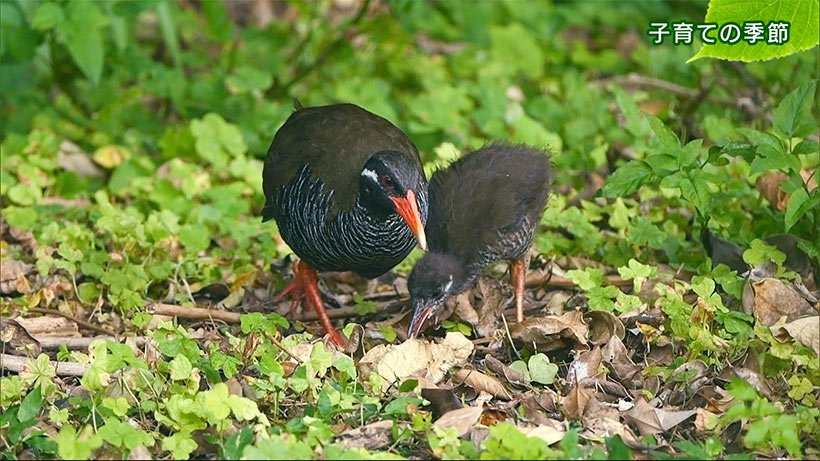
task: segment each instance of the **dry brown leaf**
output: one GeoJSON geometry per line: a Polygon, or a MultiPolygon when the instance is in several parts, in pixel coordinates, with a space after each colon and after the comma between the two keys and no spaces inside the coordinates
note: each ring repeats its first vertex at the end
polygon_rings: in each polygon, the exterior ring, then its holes
{"type": "Polygon", "coordinates": [[[620,338],[613,335],[603,348],[602,353],[603,360],[613,371],[618,379],[628,381],[641,369],[631,359],[628,351],[620,338]]]}
{"type": "Polygon", "coordinates": [[[651,435],[665,432],[696,414],[696,410],[685,410],[681,411],[673,410],[668,410],[652,407],[643,396],[635,400],[635,405],[632,409],[625,413],[625,418],[632,422],[638,429],[641,435],[651,435]]]}
{"type": "Polygon", "coordinates": [[[503,295],[500,282],[482,277],[478,281],[478,291],[481,295],[482,299],[478,307],[479,315],[479,319],[475,326],[476,333],[480,337],[484,337],[491,336],[494,332],[500,328],[500,317],[504,309],[505,299],[503,295]]]}
{"type": "Polygon", "coordinates": [[[720,422],[720,418],[718,415],[703,408],[695,408],[696,414],[694,426],[697,431],[704,434],[711,433],[717,426],[720,422]]]}
{"type": "Polygon", "coordinates": [[[587,343],[588,327],[584,324],[581,312],[577,311],[571,311],[558,316],[534,317],[510,326],[510,333],[515,340],[528,345],[535,343],[540,351],[545,352],[565,347],[569,345],[576,349],[588,349],[587,343]]]}
{"type": "Polygon", "coordinates": [[[660,346],[654,346],[646,356],[647,365],[654,366],[666,366],[672,363],[675,357],[674,350],[674,346],[671,344],[660,346]]]}
{"type": "Polygon", "coordinates": [[[554,424],[546,424],[533,427],[519,427],[520,431],[529,437],[533,437],[540,438],[549,445],[551,445],[563,439],[565,431],[560,423],[554,420],[547,420],[554,424]]]}
{"type": "Polygon", "coordinates": [[[32,270],[34,266],[14,259],[10,259],[0,262],[0,293],[7,294],[15,292],[23,293],[27,293],[31,291],[30,286],[25,276],[32,270]]]}
{"type": "Polygon", "coordinates": [[[131,461],[134,460],[139,460],[154,459],[151,453],[144,445],[139,445],[130,451],[127,460],[131,461]]]}
{"type": "Polygon", "coordinates": [[[563,413],[568,419],[579,420],[583,417],[585,410],[590,401],[591,396],[582,386],[576,385],[572,389],[561,401],[561,409],[563,413]]]}
{"type": "Polygon", "coordinates": [[[462,368],[454,376],[455,381],[466,384],[479,392],[484,391],[498,398],[509,400],[513,397],[508,390],[496,379],[474,369],[462,368]]]}
{"type": "Polygon", "coordinates": [[[388,420],[384,421],[379,421],[362,426],[358,428],[348,430],[338,435],[334,440],[347,449],[356,448],[363,448],[369,450],[375,450],[382,449],[389,446],[392,442],[392,435],[393,421],[388,420]]]}
{"type": "Polygon", "coordinates": [[[602,360],[602,355],[601,348],[597,346],[592,350],[581,353],[570,365],[567,375],[567,381],[572,385],[579,385],[589,379],[595,379],[602,378],[603,374],[599,370],[602,360]]]}
{"type": "Polygon", "coordinates": [[[789,178],[786,174],[779,171],[765,173],[757,179],[755,186],[758,191],[777,209],[781,211],[785,210],[787,206],[789,198],[788,194],[780,188],[780,185],[789,178]]]}
{"type": "Polygon", "coordinates": [[[781,341],[786,341],[791,337],[812,350],[816,355],[820,356],[820,315],[800,318],[786,324],[771,327],[771,331],[776,338],[781,341]]]}
{"type": "Polygon", "coordinates": [[[9,352],[13,351],[21,355],[25,355],[32,354],[32,356],[40,355],[41,350],[41,346],[35,338],[30,334],[17,322],[14,319],[0,318],[0,347],[9,352]]]}
{"type": "Polygon", "coordinates": [[[703,398],[705,402],[703,403],[697,403],[697,399],[692,399],[691,402],[697,406],[717,414],[723,414],[734,400],[733,396],[726,390],[716,385],[710,385],[699,388],[696,395],[703,398]]]}
{"type": "Polygon", "coordinates": [[[479,316],[472,304],[470,299],[472,294],[468,291],[460,294],[455,297],[455,305],[454,314],[460,319],[472,325],[476,325],[479,321],[479,316]]]}
{"type": "MultiPolygon", "coordinates": [[[[755,186],[758,191],[779,211],[785,211],[787,207],[790,195],[781,188],[782,184],[789,179],[789,176],[779,171],[775,171],[764,174],[757,179],[755,186]]],[[[817,187],[817,183],[815,179],[815,169],[801,169],[800,174],[809,191],[817,187]]]]}
{"type": "Polygon", "coordinates": [[[94,164],[90,156],[82,150],[79,146],[68,140],[64,140],[61,144],[58,151],[58,164],[62,169],[76,173],[79,176],[104,177],[104,172],[94,164]]]}
{"type": "Polygon", "coordinates": [[[380,345],[373,348],[363,356],[358,365],[363,376],[367,376],[374,371],[391,383],[415,375],[428,377],[435,383],[440,382],[451,368],[464,365],[474,349],[474,344],[460,333],[456,332],[449,332],[444,339],[436,339],[432,341],[413,339],[408,340],[399,345],[380,345]]]}
{"type": "Polygon", "coordinates": [[[625,332],[625,328],[621,320],[611,313],[606,311],[594,310],[585,313],[583,317],[590,329],[589,336],[589,341],[594,345],[603,345],[610,341],[613,336],[623,339],[625,332]]]}
{"type": "Polygon", "coordinates": [[[784,318],[787,323],[802,317],[816,315],[817,313],[806,300],[793,288],[774,278],[766,278],[753,284],[754,294],[754,316],[757,321],[767,326],[773,325],[784,318]]]}
{"type": "Polygon", "coordinates": [[[538,425],[545,424],[551,419],[547,417],[546,412],[553,413],[557,412],[558,408],[556,404],[557,395],[549,389],[542,391],[530,391],[518,398],[525,412],[524,413],[529,421],[538,425]]]}
{"type": "Polygon", "coordinates": [[[483,411],[483,407],[464,407],[459,409],[450,411],[446,413],[433,423],[434,426],[444,429],[452,427],[457,428],[459,437],[469,432],[479,420],[483,411]]]}
{"type": "Polygon", "coordinates": [[[504,377],[509,383],[520,386],[526,386],[528,382],[525,375],[507,366],[491,355],[487,355],[485,358],[485,363],[490,370],[499,375],[504,377]]]}
{"type": "Polygon", "coordinates": [[[774,400],[774,393],[766,380],[759,372],[747,367],[741,367],[733,370],[736,376],[746,381],[754,388],[768,399],[774,400]]]}

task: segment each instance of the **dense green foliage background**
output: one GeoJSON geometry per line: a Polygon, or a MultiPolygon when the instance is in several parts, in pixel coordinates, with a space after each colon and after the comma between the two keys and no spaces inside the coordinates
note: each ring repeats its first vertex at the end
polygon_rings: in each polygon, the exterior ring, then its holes
{"type": "MultiPolygon", "coordinates": [[[[462,152],[499,138],[551,148],[556,171],[555,192],[536,242],[537,250],[554,257],[578,256],[601,264],[567,274],[586,293],[589,308],[623,313],[646,303],[657,303],[668,317],[663,339],[683,345],[676,363],[649,371],[667,379],[681,362],[699,360],[718,370],[753,351],[764,375],[784,391],[767,399],[748,387],[736,392],[742,408],[672,451],[700,457],[742,452],[815,456],[820,454],[817,400],[820,372],[816,355],[796,341],[781,343],[740,308],[743,279],[723,266],[714,268],[699,239],[704,226],[747,249],[749,264],[782,257],[761,238],[786,231],[805,240],[801,248],[817,265],[820,194],[804,182],[800,171],[817,181],[817,49],[772,61],[742,64],[704,59],[685,64],[700,46],[652,46],[644,33],[651,20],[702,20],[708,2],[355,1],[274,3],[271,18],[260,17],[250,2],[2,0],[0,49],[2,258],[31,264],[24,285],[3,293],[1,308],[4,317],[34,307],[60,309],[126,334],[147,334],[158,340],[161,357],[151,363],[110,342],[90,354],[62,351],[57,358],[93,364],[81,383],[84,393],[68,397],[66,383],[55,383],[47,359],[29,372],[3,378],[0,425],[2,457],[34,456],[122,456],[142,445],[155,456],[183,457],[216,449],[220,457],[315,456],[378,456],[331,445],[335,425],[343,420],[355,426],[383,418],[406,422],[386,456],[582,457],[621,453],[622,444],[578,437],[578,425],[558,447],[541,446],[506,423],[494,426],[481,449],[430,429],[430,415],[408,414],[407,403],[421,404],[419,397],[359,379],[351,359],[334,358],[317,346],[310,361],[288,378],[274,357],[281,351],[264,336],[291,326],[279,316],[248,315],[240,330],[223,331],[222,344],[191,337],[192,330],[169,322],[147,330],[146,302],[157,301],[193,305],[195,292],[213,282],[226,283],[235,294],[270,273],[270,264],[290,253],[271,223],[261,224],[261,163],[271,139],[298,99],[306,106],[349,101],[384,116],[405,130],[423,153],[428,172],[462,152]],[[696,277],[665,297],[602,285],[602,276],[608,269],[630,278],[666,271],[691,273],[696,277]],[[776,169],[786,174],[787,206],[779,211],[754,188],[758,178],[776,169]],[[256,400],[229,395],[221,381],[235,377],[248,363],[254,366],[256,400]],[[719,434],[740,418],[753,436],[729,449],[719,434]],[[712,306],[713,318],[698,324],[690,321],[696,303],[681,295],[691,289],[712,306]],[[262,343],[246,357],[247,337],[262,343]],[[199,369],[210,390],[200,392],[199,374],[199,369]],[[18,237],[28,230],[36,244],[18,237]],[[7,226],[19,233],[6,238],[7,226]]],[[[796,274],[780,267],[778,277],[792,281],[796,274]]],[[[410,269],[415,253],[398,271],[410,269]]]]}

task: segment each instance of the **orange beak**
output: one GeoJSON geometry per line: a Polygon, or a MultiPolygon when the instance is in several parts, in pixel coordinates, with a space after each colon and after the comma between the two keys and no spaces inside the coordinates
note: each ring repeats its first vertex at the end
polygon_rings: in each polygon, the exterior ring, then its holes
{"type": "Polygon", "coordinates": [[[396,206],[398,214],[404,219],[408,226],[415,236],[418,242],[419,247],[423,250],[427,249],[426,237],[415,194],[413,190],[409,189],[405,197],[390,197],[396,206]]]}

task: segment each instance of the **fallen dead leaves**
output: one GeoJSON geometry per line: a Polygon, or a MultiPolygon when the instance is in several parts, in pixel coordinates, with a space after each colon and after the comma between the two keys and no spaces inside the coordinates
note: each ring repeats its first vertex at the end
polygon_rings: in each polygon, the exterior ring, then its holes
{"type": "Polygon", "coordinates": [[[398,345],[386,344],[379,345],[369,350],[357,364],[361,373],[366,376],[373,371],[389,382],[393,382],[411,377],[420,377],[428,379],[434,383],[440,382],[451,368],[465,365],[474,348],[473,343],[460,333],[450,332],[443,340],[431,342],[415,339],[408,340],[398,345]]]}

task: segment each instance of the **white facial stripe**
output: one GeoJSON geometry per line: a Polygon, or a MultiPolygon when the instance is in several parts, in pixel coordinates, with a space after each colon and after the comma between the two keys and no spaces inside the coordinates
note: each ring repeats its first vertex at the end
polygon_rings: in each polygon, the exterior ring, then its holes
{"type": "Polygon", "coordinates": [[[444,292],[447,293],[452,288],[453,282],[453,277],[451,276],[450,275],[449,280],[445,286],[444,287],[444,292]]]}
{"type": "Polygon", "coordinates": [[[366,168],[362,170],[361,176],[365,176],[371,179],[374,183],[378,183],[378,176],[375,171],[366,168]]]}

